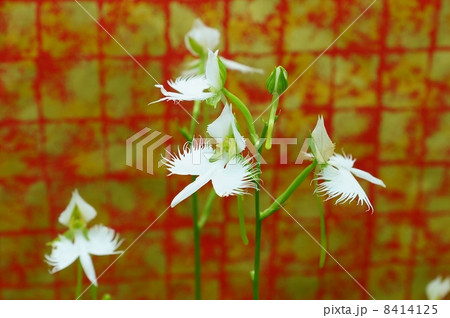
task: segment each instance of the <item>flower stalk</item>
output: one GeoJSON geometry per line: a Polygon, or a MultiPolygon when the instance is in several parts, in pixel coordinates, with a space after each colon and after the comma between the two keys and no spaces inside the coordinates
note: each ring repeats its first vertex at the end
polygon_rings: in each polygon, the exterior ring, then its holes
{"type": "MultiPolygon", "coordinates": [[[[326,252],[328,247],[327,244],[327,234],[326,229],[325,214],[325,210],[323,204],[323,203],[320,199],[319,195],[316,192],[316,196],[318,204],[320,216],[320,226],[321,240],[321,244],[322,248],[320,250],[319,268],[323,268],[325,263],[326,257],[326,252]]],[[[316,188],[317,190],[318,184],[317,180],[314,180],[315,190],[316,188]]]]}
{"type": "Polygon", "coordinates": [[[212,189],[209,194],[205,203],[205,205],[203,209],[202,215],[199,220],[198,223],[198,227],[201,229],[199,230],[203,229],[204,226],[207,220],[208,219],[212,209],[212,205],[216,196],[216,194],[214,190],[212,189]]]}
{"type": "MultiPolygon", "coordinates": [[[[198,204],[197,195],[195,192],[192,196],[193,221],[194,244],[195,272],[195,299],[200,301],[201,297],[201,267],[200,244],[200,228],[198,225],[198,204]]],[[[195,180],[195,178],[193,175],[192,179],[195,180]]]]}
{"type": "Polygon", "coordinates": [[[82,266],[80,261],[78,261],[77,264],[77,282],[75,295],[75,299],[77,299],[81,296],[82,290],[82,279],[83,271],[82,266]]]}
{"type": "Polygon", "coordinates": [[[256,132],[255,127],[253,122],[253,118],[249,110],[245,104],[236,96],[230,92],[225,88],[223,88],[223,92],[226,97],[231,101],[231,103],[237,107],[243,115],[247,124],[247,125],[252,143],[255,145],[258,143],[259,138],[256,132]]]}
{"type": "Polygon", "coordinates": [[[302,183],[306,178],[313,170],[318,163],[314,160],[310,165],[305,168],[292,182],[288,187],[269,207],[263,211],[260,215],[261,220],[265,219],[274,213],[279,210],[280,207],[292,194],[302,183]]]}
{"type": "Polygon", "coordinates": [[[239,221],[240,231],[241,238],[244,244],[244,245],[248,245],[248,241],[249,242],[247,237],[246,230],[244,215],[242,204],[243,199],[242,195],[238,195],[237,198],[237,204],[239,221]]]}
{"type": "Polygon", "coordinates": [[[262,220],[260,216],[260,196],[259,181],[255,190],[255,244],[254,251],[255,249],[254,256],[254,269],[252,277],[253,283],[253,299],[258,301],[259,297],[259,289],[260,267],[260,260],[261,240],[262,220]]]}

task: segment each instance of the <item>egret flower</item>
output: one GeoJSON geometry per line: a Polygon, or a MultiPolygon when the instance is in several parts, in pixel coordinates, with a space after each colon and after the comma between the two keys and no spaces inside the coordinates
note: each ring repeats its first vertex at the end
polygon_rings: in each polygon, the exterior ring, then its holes
{"type": "Polygon", "coordinates": [[[223,89],[226,76],[226,71],[223,67],[221,71],[220,63],[217,56],[218,52],[213,52],[209,50],[208,53],[208,57],[205,68],[205,74],[197,75],[184,75],[178,78],[174,81],[169,80],[168,83],[172,88],[179,92],[169,92],[160,84],[154,86],[160,88],[161,92],[165,97],[149,104],[167,100],[176,101],[190,101],[199,100],[204,101],[213,98],[217,101],[220,100],[222,87],[223,89]]]}
{"type": "Polygon", "coordinates": [[[317,186],[316,192],[327,196],[327,200],[338,197],[336,204],[350,202],[358,198],[358,204],[366,204],[369,210],[373,211],[373,207],[363,189],[356,179],[355,176],[366,180],[374,184],[385,187],[383,181],[362,170],[353,167],[356,160],[351,156],[336,154],[334,152],[335,145],[331,140],[324,125],[323,117],[319,116],[316,126],[311,135],[310,147],[312,154],[310,157],[315,159],[321,168],[317,175],[316,180],[323,181],[317,186]]]}
{"type": "MultiPolygon", "coordinates": [[[[186,34],[184,39],[187,49],[195,56],[205,56],[209,50],[213,51],[216,50],[220,42],[220,32],[216,29],[207,26],[199,19],[195,19],[191,30],[186,34]]],[[[256,73],[263,73],[262,69],[253,68],[225,58],[220,57],[220,59],[226,67],[227,69],[239,71],[245,73],[255,72],[256,73]]],[[[195,60],[191,65],[191,67],[197,67],[200,60],[195,60]]],[[[188,71],[188,74],[193,73],[188,71]]]]}
{"type": "Polygon", "coordinates": [[[317,192],[328,196],[327,200],[337,197],[339,197],[335,204],[350,202],[357,198],[359,204],[363,205],[364,203],[368,206],[368,210],[373,210],[373,207],[363,189],[354,176],[364,179],[374,184],[384,187],[386,187],[383,181],[362,170],[352,167],[357,159],[353,159],[351,155],[345,155],[335,154],[330,157],[325,166],[319,172],[316,179],[322,181],[318,186],[316,190],[317,192]]]}
{"type": "Polygon", "coordinates": [[[79,259],[86,275],[93,285],[97,286],[97,278],[92,260],[90,255],[112,255],[122,253],[116,250],[122,242],[113,229],[100,225],[95,225],[85,233],[81,229],[75,230],[73,240],[64,235],[59,235],[58,239],[52,243],[52,250],[51,254],[45,256],[46,262],[53,267],[50,271],[52,274],[67,267],[79,259]]]}
{"type": "Polygon", "coordinates": [[[207,128],[207,132],[214,138],[217,143],[215,151],[209,142],[204,141],[203,139],[195,140],[190,144],[186,144],[182,151],[178,150],[178,155],[171,154],[170,159],[165,159],[165,163],[170,173],[169,175],[175,174],[182,175],[193,175],[198,177],[175,196],[171,203],[171,207],[175,206],[179,203],[187,198],[206,184],[211,181],[216,194],[222,197],[231,195],[244,194],[246,189],[251,188],[255,188],[254,180],[258,174],[253,165],[248,158],[244,158],[240,154],[245,148],[245,141],[237,129],[231,105],[226,104],[220,116],[212,123],[207,128]]]}
{"type": "Polygon", "coordinates": [[[202,20],[197,18],[194,21],[192,29],[186,34],[184,38],[185,44],[188,50],[195,56],[206,54],[209,50],[214,51],[218,46],[220,42],[220,32],[216,29],[209,27],[204,24],[202,20]]]}
{"type": "Polygon", "coordinates": [[[97,214],[96,210],[83,199],[79,194],[78,189],[74,189],[71,199],[68,205],[65,209],[61,214],[59,218],[59,222],[64,225],[70,227],[76,223],[81,223],[81,225],[84,225],[93,219],[97,214]]]}
{"type": "Polygon", "coordinates": [[[443,280],[442,276],[438,276],[437,278],[429,282],[427,286],[426,285],[426,290],[427,298],[430,300],[440,300],[444,298],[449,293],[450,289],[450,276],[443,280]]]}

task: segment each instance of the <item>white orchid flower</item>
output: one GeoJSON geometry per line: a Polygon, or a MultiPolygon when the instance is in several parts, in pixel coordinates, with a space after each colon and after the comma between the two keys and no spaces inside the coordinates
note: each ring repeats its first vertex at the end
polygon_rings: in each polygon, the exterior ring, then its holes
{"type": "Polygon", "coordinates": [[[72,194],[71,200],[68,205],[65,209],[61,214],[59,218],[59,222],[65,226],[69,227],[74,220],[78,220],[85,224],[92,220],[97,214],[96,210],[81,197],[77,189],[75,189],[72,194]]]}
{"type": "Polygon", "coordinates": [[[431,281],[430,281],[426,287],[426,291],[427,297],[430,300],[440,300],[446,297],[446,296],[450,291],[450,276],[443,280],[442,276],[438,276],[438,277],[431,281]]]}
{"type": "Polygon", "coordinates": [[[188,185],[179,193],[174,198],[171,203],[171,207],[175,206],[179,203],[187,198],[206,184],[211,181],[216,194],[222,197],[245,193],[245,189],[251,188],[255,188],[254,179],[256,176],[256,172],[249,158],[243,158],[240,154],[245,148],[245,141],[237,129],[231,105],[226,104],[220,116],[212,123],[207,128],[208,133],[216,140],[217,144],[216,151],[214,151],[210,143],[199,140],[194,140],[191,144],[184,147],[183,152],[179,151],[177,156],[172,154],[170,158],[166,160],[166,165],[171,174],[198,176],[195,181],[188,185]]]}
{"type": "Polygon", "coordinates": [[[59,238],[52,243],[52,250],[51,254],[45,256],[46,262],[53,267],[50,271],[52,274],[69,266],[79,258],[83,269],[89,280],[97,287],[97,278],[92,260],[90,255],[112,255],[122,253],[116,250],[122,242],[113,229],[100,225],[95,225],[85,233],[81,230],[76,230],[74,234],[74,241],[63,235],[60,235],[59,238]]]}
{"type": "MultiPolygon", "coordinates": [[[[193,25],[192,29],[185,35],[185,44],[188,50],[195,56],[203,56],[207,54],[209,50],[213,51],[216,50],[220,42],[220,32],[216,29],[207,26],[199,19],[195,19],[193,25]]],[[[220,57],[220,59],[226,67],[226,68],[232,70],[236,70],[245,73],[264,73],[261,69],[250,67],[231,60],[220,57]]],[[[198,65],[199,61],[200,60],[196,60],[190,65],[194,66],[198,65]]],[[[193,73],[188,71],[186,74],[191,74],[193,73]]],[[[196,73],[194,70],[194,74],[196,73]]]]}
{"type": "Polygon", "coordinates": [[[167,100],[176,101],[190,101],[199,100],[203,101],[216,96],[219,95],[224,85],[224,79],[222,79],[220,70],[219,61],[217,56],[218,52],[213,52],[209,50],[208,53],[208,57],[205,68],[205,74],[197,75],[185,75],[178,78],[174,81],[169,80],[168,83],[172,88],[179,92],[169,92],[160,84],[154,86],[160,88],[161,92],[165,97],[162,98],[149,104],[167,100]]]}
{"type": "Polygon", "coordinates": [[[363,189],[354,176],[364,179],[374,184],[386,187],[383,181],[362,170],[353,167],[356,160],[349,156],[343,156],[339,154],[335,154],[330,157],[326,164],[318,174],[316,179],[322,181],[318,186],[316,190],[317,192],[328,196],[327,200],[332,198],[339,197],[335,204],[350,202],[357,198],[358,200],[358,204],[366,204],[369,210],[373,211],[373,207],[363,189]]]}
{"type": "Polygon", "coordinates": [[[195,56],[206,54],[209,50],[214,51],[218,46],[220,42],[220,32],[216,29],[206,26],[201,19],[195,19],[193,25],[192,29],[186,34],[184,39],[187,49],[195,56]]]}
{"type": "Polygon", "coordinates": [[[336,154],[334,153],[335,145],[330,138],[325,127],[323,117],[319,116],[317,123],[311,134],[310,147],[312,154],[306,154],[307,158],[316,160],[320,168],[315,180],[322,181],[317,187],[316,192],[320,194],[328,196],[326,200],[339,197],[335,204],[350,202],[357,198],[359,204],[366,204],[369,210],[373,211],[373,207],[363,189],[354,176],[364,179],[372,183],[385,187],[383,181],[362,170],[353,167],[356,160],[351,156],[336,154]]]}

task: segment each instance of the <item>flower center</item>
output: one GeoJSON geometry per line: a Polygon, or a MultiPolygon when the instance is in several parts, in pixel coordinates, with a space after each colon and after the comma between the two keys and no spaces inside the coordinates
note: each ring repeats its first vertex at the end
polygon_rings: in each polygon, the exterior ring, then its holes
{"type": "Polygon", "coordinates": [[[220,159],[224,158],[228,160],[232,158],[238,154],[239,153],[238,151],[236,139],[232,137],[225,137],[222,142],[217,144],[216,147],[215,151],[213,155],[210,159],[210,162],[214,162],[220,159]]]}

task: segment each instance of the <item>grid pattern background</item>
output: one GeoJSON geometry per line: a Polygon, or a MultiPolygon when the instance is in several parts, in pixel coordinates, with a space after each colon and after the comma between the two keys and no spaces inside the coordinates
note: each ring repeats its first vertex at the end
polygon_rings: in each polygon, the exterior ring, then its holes
{"type": "MultiPolygon", "coordinates": [[[[152,176],[125,165],[125,140],[146,126],[173,136],[170,142],[176,147],[184,142],[177,129],[190,121],[182,109],[172,103],[146,104],[160,98],[155,82],[73,1],[0,1],[0,299],[46,298],[69,299],[74,297],[76,265],[51,276],[42,257],[50,251],[46,244],[64,230],[56,221],[75,187],[99,211],[96,221],[117,229],[129,245],[169,204],[174,195],[189,182],[189,178],[167,176],[162,167],[152,176]]],[[[385,180],[387,190],[364,184],[376,211],[373,215],[354,205],[336,206],[329,202],[325,203],[330,252],[377,299],[424,299],[425,283],[439,275],[450,275],[450,167],[450,1],[378,0],[283,96],[275,136],[304,138],[313,127],[318,114],[323,114],[333,142],[358,159],[355,165],[385,180]]],[[[342,1],[286,0],[224,1],[81,1],[80,3],[161,83],[178,75],[189,56],[182,40],[196,16],[222,32],[221,55],[265,70],[266,76],[277,63],[287,67],[292,82],[371,2],[362,0],[342,1]]],[[[134,246],[101,277],[99,294],[110,293],[115,299],[189,299],[193,297],[193,254],[190,203],[168,210],[134,246]]],[[[319,247],[281,210],[263,224],[261,297],[265,299],[365,299],[369,297],[329,258],[324,269],[318,269],[319,247]]],[[[244,201],[250,244],[244,247],[239,236],[235,199],[215,200],[212,215],[202,234],[203,297],[214,299],[251,299],[250,272],[253,260],[253,204],[250,196],[244,201]]],[[[249,105],[256,116],[270,104],[270,97],[265,90],[265,76],[229,73],[226,86],[249,105]]],[[[277,149],[264,158],[269,163],[263,167],[264,186],[276,196],[302,168],[293,164],[302,144],[288,148],[289,164],[279,164],[277,149]]],[[[318,207],[307,181],[284,207],[315,236],[319,237],[318,207]]],[[[114,257],[94,258],[98,274],[112,262],[114,257]]],[[[220,110],[210,110],[196,130],[204,132],[206,118],[214,118],[220,110]]],[[[271,202],[263,193],[262,207],[271,202]]],[[[208,191],[200,191],[201,203],[208,191]]]]}

